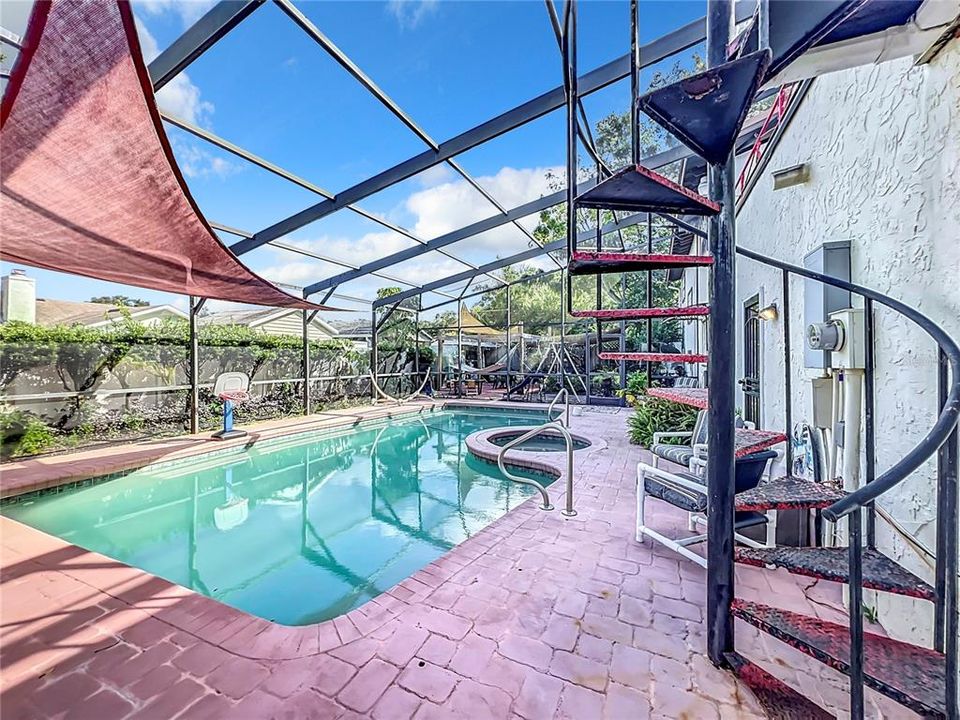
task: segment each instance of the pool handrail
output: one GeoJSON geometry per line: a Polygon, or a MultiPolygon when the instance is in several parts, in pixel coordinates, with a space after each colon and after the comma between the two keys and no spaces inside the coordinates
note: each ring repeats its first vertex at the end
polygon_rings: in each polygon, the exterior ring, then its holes
{"type": "Polygon", "coordinates": [[[547,414],[548,422],[553,422],[552,413],[556,404],[559,400],[561,396],[564,398],[564,413],[560,416],[566,420],[562,424],[569,429],[570,423],[570,414],[569,393],[566,388],[561,388],[550,403],[548,407],[547,414]]]}
{"type": "Polygon", "coordinates": [[[502,474],[513,481],[532,486],[540,493],[542,500],[541,510],[553,510],[548,491],[540,483],[511,473],[506,469],[504,459],[507,452],[514,447],[542,433],[546,430],[557,430],[565,439],[567,462],[565,508],[560,512],[567,516],[573,516],[577,514],[573,506],[573,470],[574,448],[572,435],[562,423],[559,419],[555,421],[549,421],[533,428],[505,444],[497,455],[497,464],[502,474]]]}

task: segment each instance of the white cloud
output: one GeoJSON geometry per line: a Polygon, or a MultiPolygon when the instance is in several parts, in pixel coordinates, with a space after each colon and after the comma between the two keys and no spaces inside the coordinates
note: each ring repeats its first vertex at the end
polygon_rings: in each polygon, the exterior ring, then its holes
{"type": "Polygon", "coordinates": [[[388,12],[394,16],[402,29],[414,29],[422,22],[424,18],[438,9],[438,0],[389,0],[387,7],[388,12]]]}
{"type": "MultiPolygon", "coordinates": [[[[497,209],[465,180],[444,183],[412,194],[405,202],[405,207],[416,219],[413,230],[421,237],[432,238],[497,214],[497,209]]],[[[477,178],[478,183],[503,206],[508,209],[536,199],[551,192],[547,178],[548,172],[557,172],[556,168],[517,168],[504,167],[496,175],[477,178]]],[[[526,242],[521,232],[511,224],[506,224],[475,239],[455,246],[462,251],[466,246],[483,254],[488,261],[499,251],[517,251],[519,242],[522,246],[526,242]]],[[[523,222],[528,229],[536,225],[535,219],[523,222]]]]}
{"type": "Polygon", "coordinates": [[[427,188],[449,181],[453,173],[449,166],[445,163],[440,163],[429,168],[416,176],[416,180],[422,187],[427,188]]]}
{"type": "Polygon", "coordinates": [[[171,12],[179,17],[185,29],[194,23],[216,4],[216,0],[137,0],[137,8],[150,15],[158,16],[171,12]]]}
{"type": "MultiPolygon", "coordinates": [[[[401,203],[401,208],[415,219],[411,229],[420,237],[430,239],[496,214],[496,208],[464,180],[439,184],[413,193],[401,203]]],[[[414,241],[401,235],[387,231],[368,232],[359,237],[327,236],[310,239],[285,239],[286,243],[358,265],[388,256],[414,245],[414,241]]],[[[477,178],[478,182],[505,207],[511,208],[552,192],[546,175],[554,168],[517,168],[504,167],[496,175],[477,178]]],[[[478,265],[528,248],[528,240],[513,224],[507,224],[470,239],[449,246],[445,249],[478,265]]],[[[322,262],[296,258],[287,251],[275,249],[276,263],[261,270],[261,274],[270,280],[304,286],[347,269],[322,262]]],[[[419,285],[466,270],[465,265],[436,252],[430,252],[383,270],[419,285]]],[[[349,294],[373,298],[377,288],[396,283],[367,275],[340,289],[349,294]]],[[[538,258],[526,264],[547,268],[553,264],[546,258],[538,258]]],[[[537,224],[536,217],[524,220],[524,225],[531,229],[537,224]]]]}
{"type": "Polygon", "coordinates": [[[190,141],[185,141],[177,137],[172,137],[171,141],[178,165],[185,176],[189,178],[205,178],[216,177],[222,179],[241,171],[242,166],[215,155],[190,141]]]}
{"type": "Polygon", "coordinates": [[[181,73],[159,90],[157,94],[157,103],[160,108],[192,124],[208,128],[214,109],[213,103],[202,99],[199,88],[192,83],[186,74],[181,73]]]}
{"type": "MultiPolygon", "coordinates": [[[[158,106],[162,109],[192,124],[208,127],[214,110],[214,104],[201,98],[201,90],[190,79],[187,73],[181,72],[159,90],[156,97],[158,106]]],[[[157,42],[143,23],[138,20],[137,27],[144,60],[149,64],[159,53],[157,42]]]]}

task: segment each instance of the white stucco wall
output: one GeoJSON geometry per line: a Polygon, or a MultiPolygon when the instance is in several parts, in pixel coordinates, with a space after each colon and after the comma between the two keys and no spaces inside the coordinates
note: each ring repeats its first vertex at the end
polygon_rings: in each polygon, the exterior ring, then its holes
{"type": "MultiPolygon", "coordinates": [[[[822,76],[816,80],[762,176],[738,216],[737,244],[801,266],[806,253],[826,241],[850,240],[852,280],[907,302],[938,322],[954,339],[960,336],[960,44],[956,39],[929,65],[914,67],[912,58],[822,76]],[[808,183],[774,192],[770,172],[801,163],[809,164],[812,177],[808,183]]],[[[923,332],[891,311],[880,308],[876,315],[876,413],[878,474],[900,459],[930,428],[937,411],[936,356],[933,343],[923,332]]],[[[927,464],[882,500],[882,505],[929,547],[934,547],[934,463],[927,464]]],[[[763,426],[780,429],[784,422],[782,321],[765,323],[762,354],[763,426]]],[[[887,630],[896,636],[929,642],[932,616],[931,605],[879,594],[870,598],[887,630]]],[[[810,377],[817,373],[804,370],[803,280],[795,279],[791,287],[791,306],[794,424],[811,417],[810,377]]],[[[759,291],[762,305],[775,301],[783,308],[780,273],[739,257],[738,261],[737,316],[742,318],[742,302],[759,291]]],[[[922,576],[932,580],[927,567],[878,519],[878,547],[922,576]]]]}

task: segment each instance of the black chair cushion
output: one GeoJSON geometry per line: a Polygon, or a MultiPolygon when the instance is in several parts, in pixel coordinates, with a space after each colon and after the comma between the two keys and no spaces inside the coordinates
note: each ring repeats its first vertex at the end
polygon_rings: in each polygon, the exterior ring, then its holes
{"type": "MultiPolygon", "coordinates": [[[[707,507],[706,479],[686,472],[678,472],[673,474],[696,483],[705,489],[702,493],[653,477],[645,477],[645,492],[670,504],[690,512],[705,512],[707,507]]],[[[769,459],[776,457],[776,451],[767,450],[739,458],[735,464],[735,492],[740,493],[752,489],[758,485],[769,459]]],[[[736,521],[745,523],[742,527],[766,521],[765,515],[758,513],[738,514],[736,521]]],[[[685,450],[691,451],[683,446],[661,445],[656,447],[685,450]]],[[[679,462],[668,457],[664,459],[679,462]]]]}
{"type": "Polygon", "coordinates": [[[742,457],[736,460],[735,467],[735,493],[741,493],[754,488],[758,485],[768,462],[778,455],[774,450],[765,450],[742,457]]]}
{"type": "Polygon", "coordinates": [[[741,511],[735,513],[735,530],[740,530],[759,525],[765,524],[768,520],[767,516],[763,513],[751,511],[741,511]]]}
{"type": "Polygon", "coordinates": [[[664,443],[659,443],[651,446],[650,451],[658,457],[685,467],[688,466],[689,460],[693,455],[693,451],[691,447],[686,445],[676,445],[664,443]]]}
{"type": "MultiPolygon", "coordinates": [[[[645,492],[650,495],[689,512],[705,512],[707,507],[707,498],[705,491],[701,493],[669,482],[656,477],[646,476],[644,484],[645,492]]],[[[704,479],[688,473],[679,472],[674,474],[688,480],[695,482],[700,486],[704,486],[704,479]]]]}

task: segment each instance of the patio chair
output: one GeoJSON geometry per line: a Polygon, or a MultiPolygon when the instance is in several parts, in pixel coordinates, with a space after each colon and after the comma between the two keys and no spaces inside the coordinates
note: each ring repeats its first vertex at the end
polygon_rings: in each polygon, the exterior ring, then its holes
{"type": "MultiPolygon", "coordinates": [[[[690,550],[690,546],[704,542],[708,536],[704,533],[678,539],[668,537],[648,526],[645,517],[647,496],[651,496],[691,513],[690,527],[705,527],[708,503],[705,477],[691,472],[672,472],[640,462],[637,468],[636,540],[642,543],[646,536],[704,567],[708,566],[706,558],[690,550]]],[[[768,450],[749,455],[737,460],[735,466],[735,493],[745,492],[757,486],[769,461],[778,455],[773,451],[768,450]]],[[[739,531],[767,523],[767,516],[758,512],[735,512],[735,540],[750,547],[761,548],[767,546],[744,535],[739,531]]]]}
{"type": "MultiPolygon", "coordinates": [[[[693,431],[664,432],[655,432],[649,449],[654,457],[653,466],[658,468],[660,459],[667,460],[676,464],[687,467],[691,472],[697,472],[701,470],[706,456],[708,431],[707,410],[701,410],[698,414],[693,431]],[[676,444],[662,442],[669,438],[673,439],[686,438],[691,442],[687,444],[676,444]]],[[[752,429],[756,426],[751,422],[738,420],[738,427],[752,429]]]]}
{"type": "Polygon", "coordinates": [[[702,445],[706,443],[707,437],[707,410],[702,410],[698,413],[696,422],[692,431],[664,432],[655,432],[649,450],[654,455],[653,466],[658,468],[660,458],[688,468],[691,460],[694,456],[694,445],[702,445]],[[662,442],[669,438],[689,438],[689,444],[675,444],[662,442]]]}

